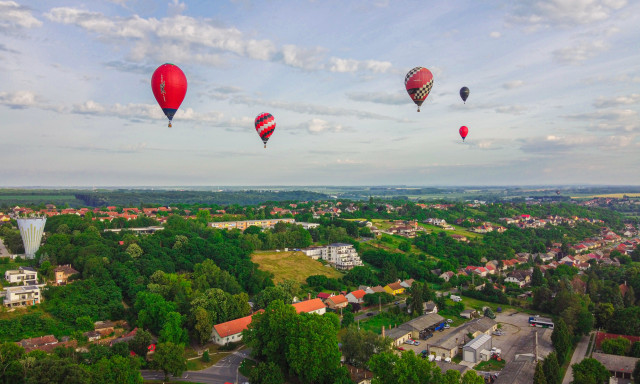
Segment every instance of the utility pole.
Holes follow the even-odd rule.
[[[381,298],[379,295],[379,312],[381,313],[382,312],[381,307]]]

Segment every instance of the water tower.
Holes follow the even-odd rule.
[[[17,221],[19,229],[23,242],[25,250],[25,257],[28,259],[33,259],[37,250],[39,249],[46,221],[46,217],[28,217],[26,218],[18,218]]]

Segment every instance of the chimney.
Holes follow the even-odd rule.
[[[311,294],[309,291],[308,296],[308,300],[311,300]]]

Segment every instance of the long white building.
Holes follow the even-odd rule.
[[[316,260],[321,259],[325,260],[335,268],[341,270],[349,270],[356,266],[362,266],[363,264],[356,250],[354,249],[352,244],[344,243],[334,243],[324,247],[311,247],[300,250],[308,256]]]

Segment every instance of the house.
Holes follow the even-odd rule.
[[[317,294],[317,298],[318,298],[324,301],[325,300],[332,296],[332,294],[331,293],[321,292]]]
[[[526,271],[516,270],[509,274],[507,278],[506,277],[505,282],[509,282],[517,284],[520,288],[530,283],[530,275],[525,272]]]
[[[326,313],[326,305],[320,299],[316,298],[314,299],[308,300],[292,304],[296,310],[298,314],[303,312],[308,313],[313,313],[317,314],[322,315]]]
[[[102,335],[101,334],[100,332],[96,331],[88,331],[90,332],[85,332],[84,331],[83,336],[85,336],[89,342],[92,342],[100,339]]]
[[[424,313],[427,314],[437,314],[438,312],[438,308],[436,304],[432,301],[427,301],[429,302],[423,303]]]
[[[406,289],[410,288],[414,282],[416,280],[412,279],[407,279],[409,280],[405,280],[401,282],[400,281],[400,285]]]
[[[395,282],[397,283],[393,283],[387,284],[384,288],[384,290],[388,293],[394,295],[396,295],[404,293],[405,289],[399,282]]]
[[[77,340],[64,341],[60,342],[52,335],[48,335],[46,336],[39,337],[28,339],[24,339],[16,343],[24,348],[26,353],[28,353],[34,350],[39,350],[43,351],[47,353],[52,353],[55,348],[60,347],[70,347],[75,349],[77,346]]]
[[[591,356],[604,365],[611,375],[616,378],[630,380],[632,379],[632,375],[635,368],[636,364],[640,359],[631,357],[606,354],[603,353],[595,352]]]
[[[42,299],[40,288],[38,285],[29,285],[27,286],[20,286],[4,288],[5,294],[3,306],[10,308],[35,305],[40,303]]]
[[[448,282],[455,274],[455,273],[451,271],[446,271],[448,272],[443,272],[439,277],[443,279],[444,281]]]
[[[213,326],[211,338],[212,341],[219,345],[225,345],[231,342],[238,342],[242,340],[242,331],[248,328],[248,326],[251,322],[253,314],[244,317],[219,324]]]
[[[460,314],[461,317],[465,318],[470,319],[477,313],[476,310],[470,309],[465,309],[467,310],[463,310]]]
[[[55,280],[54,281],[54,285],[60,286],[62,285],[66,285],[70,276],[80,273],[69,264],[59,266],[54,269]]]
[[[370,287],[365,290],[365,292],[368,294],[381,293],[386,293],[386,290],[381,286],[379,285],[375,287]]]
[[[346,297],[349,303],[354,303],[361,304],[365,301],[363,299],[366,294],[365,290],[359,289],[359,290],[353,291],[346,295]]]
[[[330,308],[335,310],[338,309],[346,307],[349,303],[347,299],[344,295],[340,294],[340,295],[333,296],[327,299],[324,304]]]
[[[31,285],[37,284],[37,272],[34,268],[30,267],[21,266],[18,270],[7,270],[5,273],[5,280],[11,284]]]

